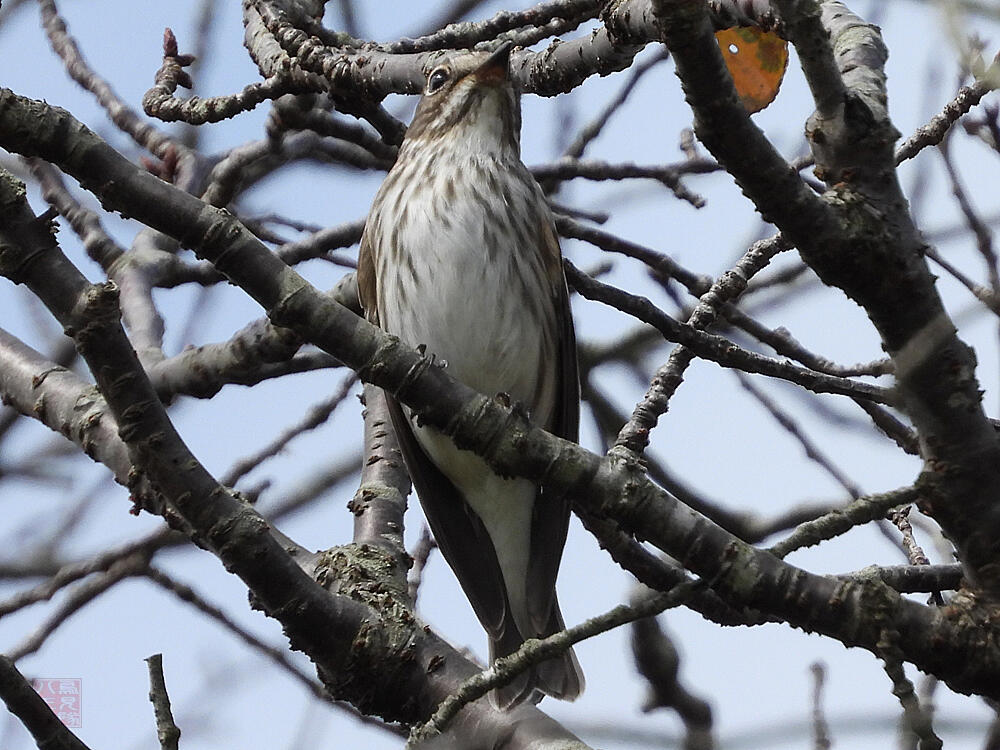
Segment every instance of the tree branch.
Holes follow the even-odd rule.
[[[214,551],[227,568],[246,582],[260,607],[282,622],[294,648],[303,650],[314,660],[333,695],[350,700],[365,713],[382,715],[410,723],[430,714],[430,709],[476,671],[473,665],[415,621],[404,600],[395,600],[382,584],[372,589],[357,560],[333,554],[322,564],[317,576],[337,586],[333,596],[308,577],[259,515],[214,480],[187,449],[175,431],[120,327],[113,284],[91,285],[66,259],[56,245],[48,223],[35,217],[26,205],[24,189],[3,173],[0,188],[0,271],[30,286],[66,328],[73,333],[117,421],[134,469],[129,478],[145,474],[166,502],[189,524],[198,541]],[[509,725],[509,716],[485,704],[478,704],[458,722],[463,731],[495,734]],[[532,707],[523,707],[524,737],[531,738],[536,725],[545,737],[573,737]],[[125,168],[131,179],[149,179],[202,209],[217,211],[136,168],[99,141],[98,149]],[[367,326],[345,308],[330,302],[332,308]],[[248,239],[267,252],[244,228]],[[378,608],[365,596],[377,595]],[[6,109],[0,101],[0,120]]]
[[[926,469],[921,478],[922,510],[935,518],[956,544],[970,581],[992,595],[1000,595],[1000,480],[1000,444],[983,412],[973,353],[958,337],[938,295],[923,257],[923,242],[910,217],[896,174],[892,145],[898,134],[888,118],[883,69],[885,50],[876,31],[833,0],[823,3],[823,23],[828,29],[847,92],[840,106],[824,97],[807,128],[819,175],[835,187],[821,198],[811,192],[751,122],[735,96],[702,4],[691,0],[661,0],[655,4],[667,46],[671,49],[702,141],[735,178],[766,219],[777,225],[824,282],[841,288],[867,311],[894,363],[902,405],[918,430]],[[825,82],[832,53],[824,46],[812,51],[816,68],[806,66],[806,74]],[[815,19],[811,14],[800,32],[792,41],[804,47],[814,41]],[[795,12],[790,1],[777,3],[781,11]]]
[[[178,750],[181,731],[177,726],[173,718],[162,666],[162,654],[155,654],[145,659],[148,669],[150,686],[149,698],[153,706],[157,730],[157,736],[161,750]]]
[[[732,605],[758,607],[796,626],[833,636],[846,644],[875,650],[882,625],[871,621],[872,606],[887,614],[901,634],[907,659],[944,679],[955,689],[1000,697],[1000,661],[983,626],[966,627],[936,611],[902,598],[879,582],[837,582],[799,570],[745,544],[665,494],[630,463],[614,457],[601,458],[530,425],[524,415],[463,386],[426,358],[337,305],[276,258],[233,218],[137,169],[62,111],[3,92],[0,96],[0,145],[45,157],[91,185],[105,203],[163,231],[176,231],[181,241],[215,264],[268,310],[273,321],[293,328],[353,368],[365,380],[386,388],[427,422],[480,455],[504,475],[523,476],[559,492],[570,493],[593,512],[616,518],[623,528],[645,538],[698,575],[714,580],[713,588]],[[146,414],[142,422],[125,428],[143,467],[156,472],[157,485],[216,550],[218,555],[255,590],[269,611],[288,618],[291,604],[296,620],[287,624],[296,644],[322,662],[340,666],[345,655],[331,644],[350,643],[370,610],[342,596],[321,598],[263,534],[258,517],[193,468],[179,481],[177,466],[198,466],[161,445],[154,455],[141,449],[150,434],[169,435],[173,429]],[[387,688],[392,695],[410,684],[402,676],[427,684],[431,695],[444,686],[435,673],[425,674],[431,644],[418,634],[415,670],[398,673]],[[31,254],[32,264],[16,258],[8,272],[36,275],[50,285],[55,276],[43,266],[51,252]],[[133,415],[133,401],[146,405],[154,398],[145,392],[111,408]],[[117,350],[108,359],[119,369],[134,356]],[[31,129],[12,127],[18,113],[30,113]],[[93,170],[105,177],[98,186],[88,178]],[[98,288],[95,303],[101,303],[109,290]],[[125,398],[107,383],[107,393]],[[77,296],[63,293],[60,305]],[[384,673],[384,649],[378,650]],[[105,331],[101,344],[114,337]]]

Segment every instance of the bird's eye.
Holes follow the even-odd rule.
[[[434,93],[442,88],[442,86],[449,80],[449,71],[445,68],[441,67],[432,71],[428,78],[427,89],[427,93]]]

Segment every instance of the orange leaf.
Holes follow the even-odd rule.
[[[737,92],[746,110],[751,114],[760,111],[771,103],[777,94],[787,65],[788,57],[787,42],[772,33],[751,27],[725,29],[715,34]]]

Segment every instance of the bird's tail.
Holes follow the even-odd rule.
[[[560,655],[534,666],[518,675],[512,682],[493,691],[491,697],[495,705],[502,709],[509,709],[523,702],[537,703],[546,695],[565,700],[575,700],[583,691],[585,684],[582,669],[571,647]],[[508,617],[507,626],[499,639],[490,639],[490,661],[510,654],[519,649],[525,639],[513,624],[512,619]],[[554,603],[551,615],[545,631],[535,637],[543,638],[565,629],[558,603]]]

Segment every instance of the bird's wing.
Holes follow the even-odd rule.
[[[367,232],[363,232],[361,239],[356,274],[359,301],[368,321],[376,325],[378,324],[377,303],[377,278],[374,260],[374,254],[370,245],[370,240]]]
[[[509,608],[499,562],[493,545],[484,525],[451,481],[437,468],[417,442],[409,421],[399,403],[387,394],[390,416],[408,471],[437,544],[457,577],[481,623],[493,640],[502,640],[506,626],[514,628],[513,621],[505,616]]]
[[[552,613],[555,606],[555,584],[561,557],[567,534],[572,500],[568,497],[540,489],[534,505],[527,587],[527,599],[530,618],[538,632],[532,634],[524,633],[524,637],[543,636],[551,634]],[[549,274],[555,299],[557,346],[557,361],[551,364],[558,380],[554,413],[550,425],[542,425],[557,436],[576,442],[578,438],[580,401],[580,392],[575,335],[568,290],[562,265],[558,241],[552,221],[547,219],[543,229],[545,266]]]

